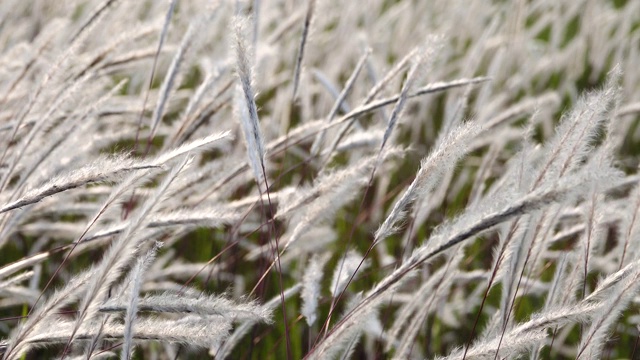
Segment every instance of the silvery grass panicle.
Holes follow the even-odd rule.
[[[411,359],[567,359],[634,358],[640,354],[640,317],[637,313],[640,219],[637,131],[640,97],[638,1],[560,1],[477,2],[461,0],[274,1],[182,0],[157,1],[105,0],[58,1],[2,0],[0,8],[0,359],[212,358],[313,359],[382,358]]]

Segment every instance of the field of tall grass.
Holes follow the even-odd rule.
[[[640,359],[640,0],[430,0],[250,0],[1,0],[0,5],[0,358],[5,359],[515,359]]]

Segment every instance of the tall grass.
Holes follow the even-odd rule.
[[[381,1],[259,1],[7,0],[0,2],[0,356],[4,359],[123,359],[230,358],[565,359],[633,358],[639,356],[640,206],[638,127],[640,108],[640,1]]]

